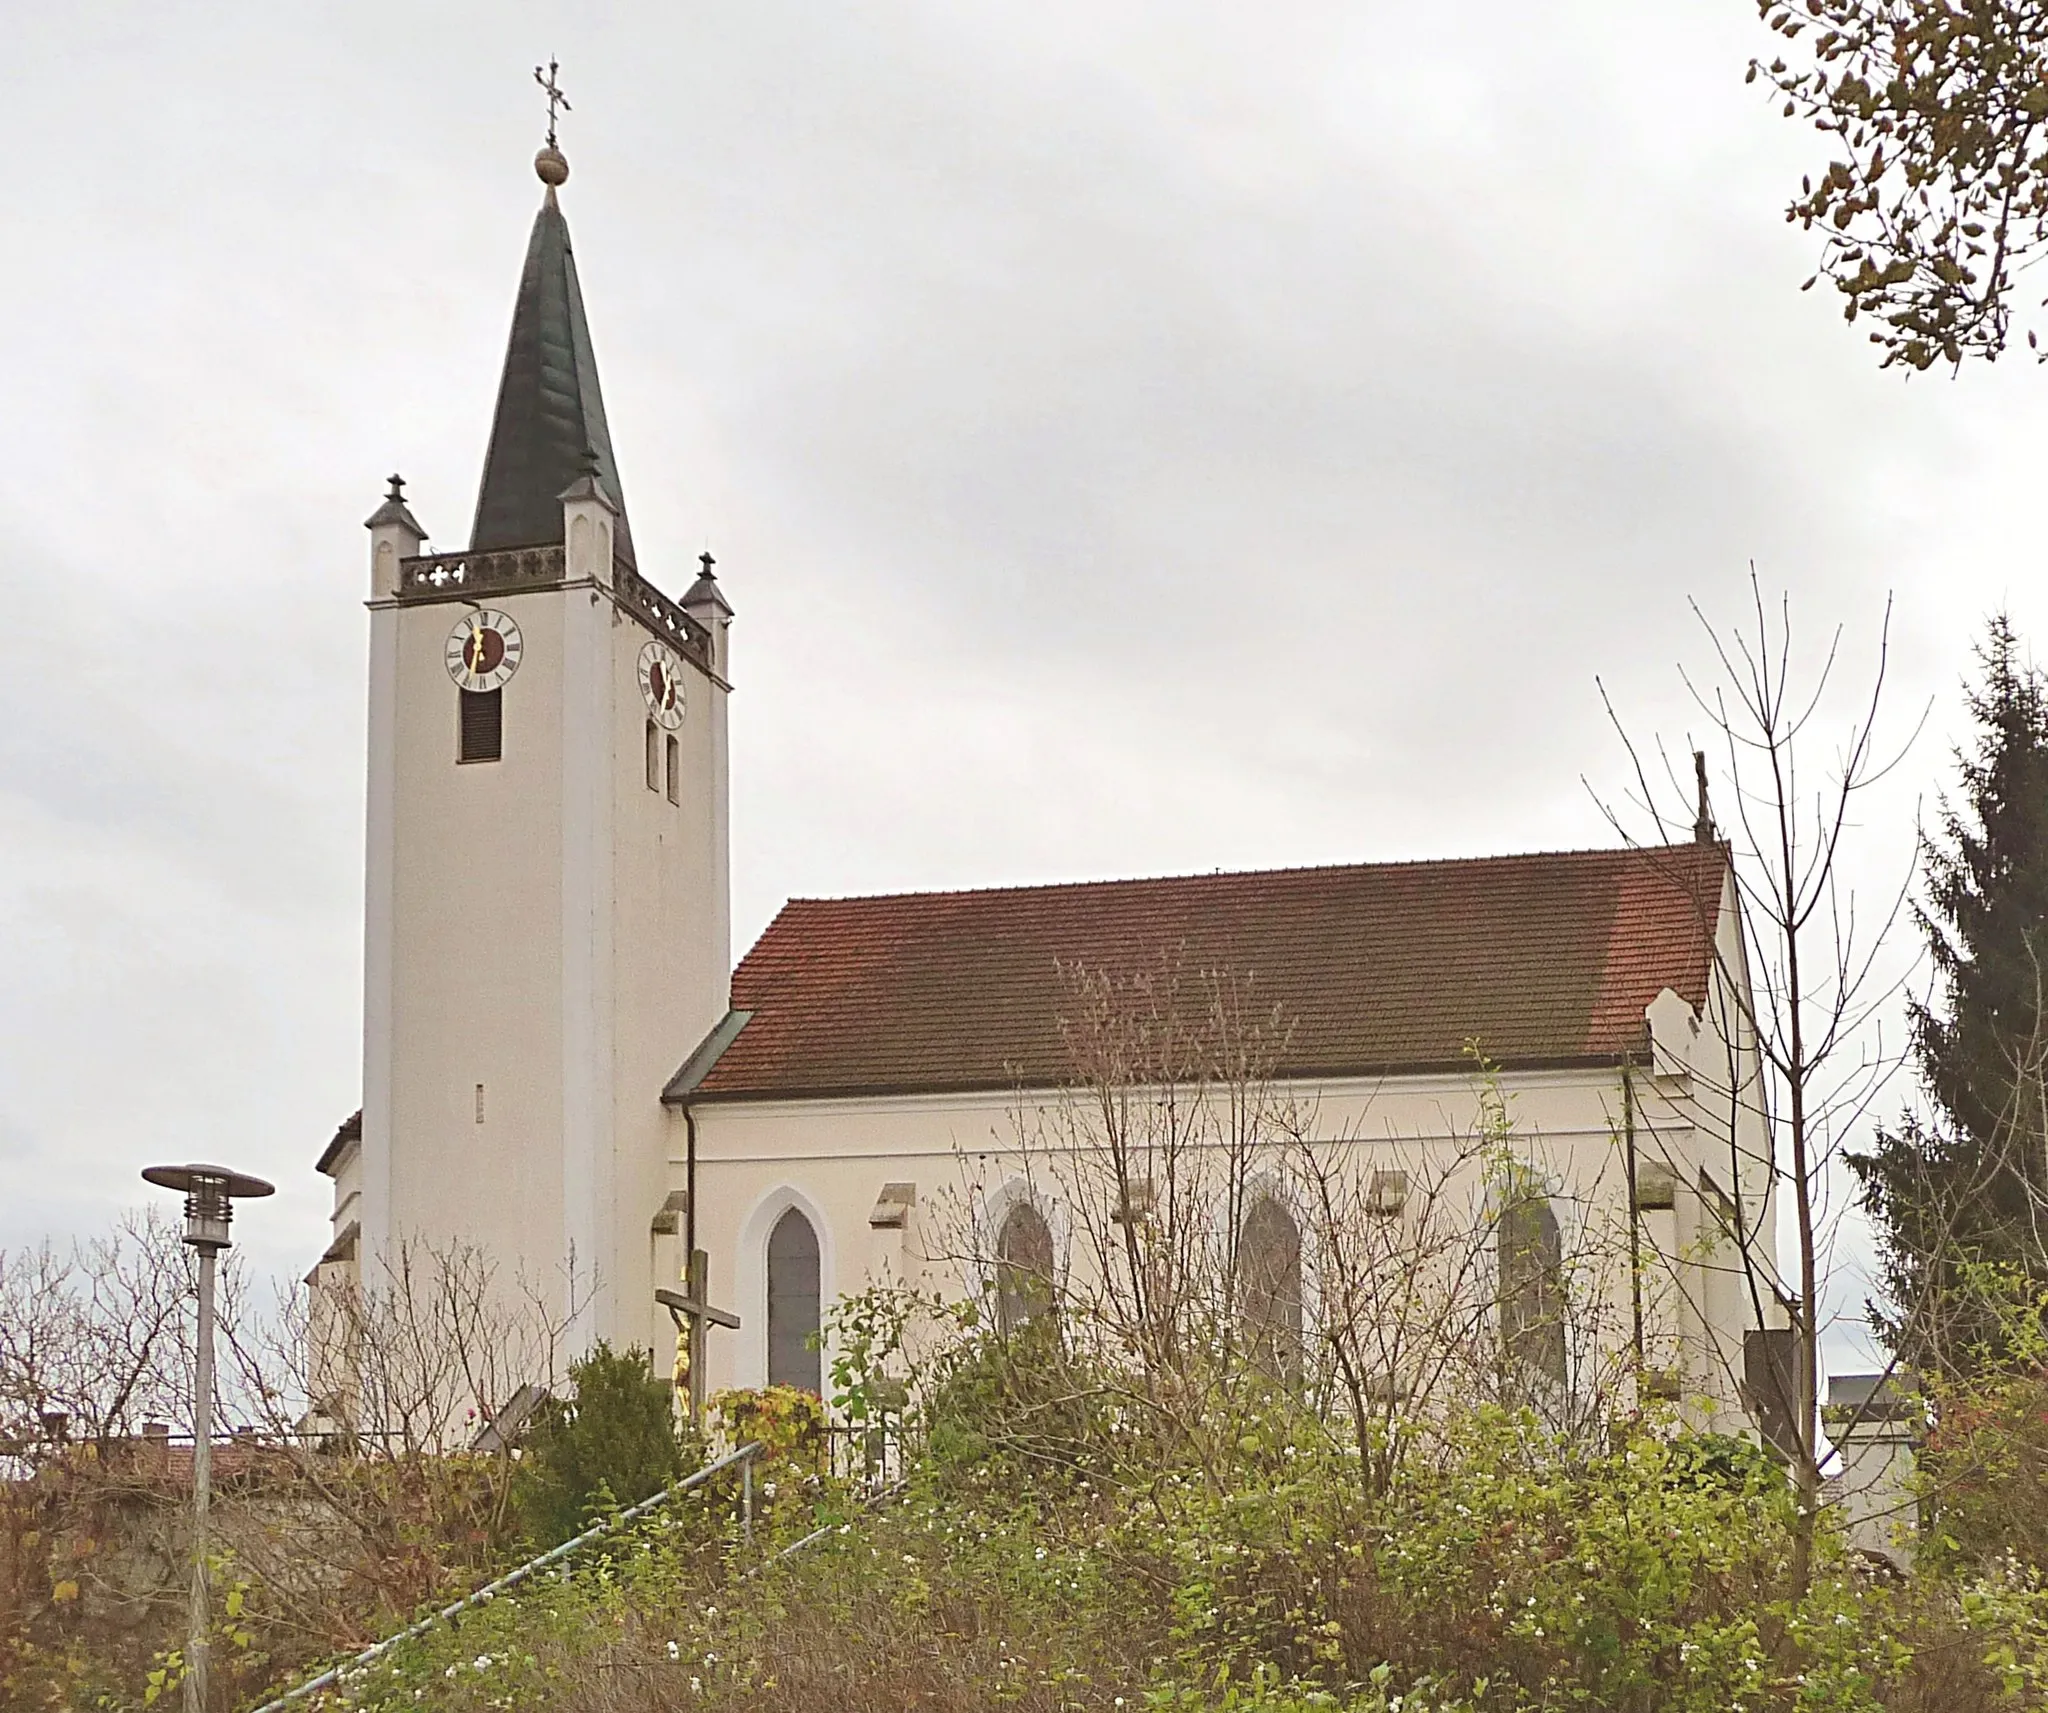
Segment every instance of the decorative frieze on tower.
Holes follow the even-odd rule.
[[[571,1322],[571,1345],[646,1343],[653,1268],[650,1232],[668,1198],[668,1131],[659,1093],[675,1065],[725,1013],[730,972],[726,678],[731,611],[706,564],[681,604],[639,572],[569,234],[557,194],[569,171],[552,138],[535,163],[545,189],[522,271],[469,549],[430,554],[398,480],[372,518],[364,1087],[360,1146],[348,1159],[366,1284],[408,1244],[475,1245],[509,1287],[523,1275]]]

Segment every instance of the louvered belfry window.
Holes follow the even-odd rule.
[[[499,761],[502,755],[502,689],[495,688],[481,691],[459,690],[459,739],[458,760],[463,763]]]

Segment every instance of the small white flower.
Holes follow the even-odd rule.
[[[690,1688],[693,1693],[702,1694],[702,1681],[700,1677],[696,1676],[692,1676],[690,1680]]]
[[[673,1661],[680,1659],[680,1645],[674,1640],[670,1640],[667,1644],[668,1657]]]

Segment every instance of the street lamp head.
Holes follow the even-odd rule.
[[[148,1183],[182,1192],[186,1196],[184,1242],[201,1252],[215,1252],[230,1246],[229,1230],[233,1199],[262,1197],[274,1194],[274,1186],[265,1180],[218,1166],[203,1164],[152,1166],[141,1173]]]

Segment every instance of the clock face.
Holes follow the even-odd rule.
[[[685,712],[685,695],[682,661],[674,651],[658,641],[648,641],[639,654],[638,675],[643,697],[652,716],[662,727],[673,730],[682,723]]]
[[[523,643],[517,624],[506,613],[485,609],[466,615],[449,635],[444,658],[452,680],[465,691],[483,691],[498,688],[512,677],[521,659]]]

